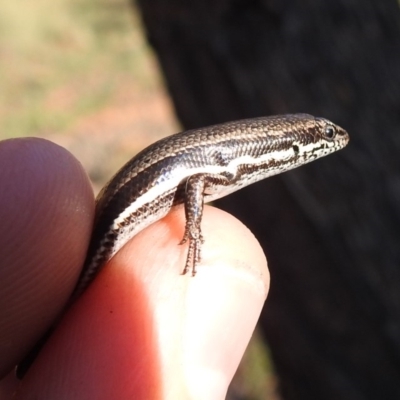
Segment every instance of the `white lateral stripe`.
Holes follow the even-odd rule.
[[[298,144],[294,142],[291,147],[285,150],[278,150],[263,154],[259,157],[255,158],[249,155],[244,155],[233,160],[226,166],[210,165],[193,168],[178,166],[171,172],[172,177],[166,181],[157,183],[154,187],[150,189],[122,212],[114,221],[113,228],[118,228],[118,225],[144,205],[150,203],[163,194],[177,187],[182,181],[190,176],[201,173],[212,174],[216,175],[227,172],[235,176],[239,165],[245,164],[250,165],[254,165],[262,163],[267,163],[272,161],[279,162],[283,162],[294,156],[293,145],[297,145],[299,149],[298,157],[300,158],[306,154],[311,152],[316,148],[321,146],[321,143],[310,143],[306,145]],[[317,155],[314,159],[326,154],[333,148],[334,143],[326,142],[326,149],[321,148],[316,154]],[[261,180],[265,175],[261,174],[258,179],[249,182],[249,184],[257,180]],[[295,167],[297,163],[293,163],[290,169]],[[219,198],[214,194],[213,198]],[[234,188],[232,191],[238,190]],[[242,187],[248,185],[244,184]],[[228,188],[227,192],[230,192]]]
[[[173,176],[168,180],[157,184],[141,196],[133,203],[124,210],[114,221],[113,228],[117,228],[120,223],[140,208],[146,204],[148,204],[163,194],[177,187],[182,181],[190,176],[201,173],[216,174],[220,174],[224,172],[228,172],[233,175],[236,175],[236,172],[239,166],[243,164],[256,164],[273,161],[284,161],[294,155],[293,149],[289,148],[284,151],[280,150],[264,154],[257,158],[255,158],[249,155],[244,155],[233,160],[226,166],[210,165],[196,168],[180,167],[175,168],[171,173]]]

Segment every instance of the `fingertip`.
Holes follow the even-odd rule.
[[[187,245],[179,246],[184,230],[185,220],[183,208],[178,208],[140,233],[116,254],[66,316],[23,383],[22,393],[34,393],[37,397],[45,390],[55,398],[66,394],[93,395],[97,398],[150,398],[148,388],[152,389],[155,399],[167,394],[172,398],[222,398],[242,356],[253,331],[265,299],[269,283],[266,260],[261,248],[249,230],[232,216],[218,209],[206,207],[202,223],[204,239],[203,256],[196,277],[181,274],[187,255]],[[82,376],[86,384],[82,388]]]
[[[161,360],[164,383],[171,392],[176,392],[182,383],[189,393],[188,398],[223,398],[229,384],[238,366],[254,330],[269,290],[270,277],[266,257],[259,243],[250,230],[233,216],[217,208],[205,206],[201,226],[204,239],[202,247],[202,257],[195,276],[181,274],[187,255],[187,244],[178,246],[184,232],[185,220],[183,208],[175,210],[160,221],[144,231],[121,252],[119,259],[129,260],[130,254],[134,255],[134,260],[125,264],[127,269],[135,263],[137,270],[130,272],[144,277],[150,306],[155,311],[153,316],[158,338],[157,342],[163,350],[160,354],[169,355]]]
[[[232,215],[224,211],[214,207],[206,207],[204,217],[202,222],[203,232],[207,235],[208,239],[204,249],[205,255],[208,259],[208,264],[206,259],[203,260],[203,265],[210,264],[211,268],[207,268],[207,272],[213,275],[216,271],[214,265],[218,266],[219,272],[232,275],[232,279],[242,281],[247,281],[260,296],[265,300],[269,291],[270,278],[266,256],[260,244],[254,235],[242,222]]]
[[[184,346],[186,379],[190,393],[197,398],[223,398],[243,355],[254,330],[268,293],[270,278],[265,255],[259,243],[249,229],[233,216],[223,211],[209,207],[206,211],[202,226],[207,241],[204,247],[204,257],[196,279],[191,280],[187,298],[187,308],[191,310],[187,314]]]
[[[47,140],[31,138],[5,140],[0,143],[0,219],[0,303],[8,305],[0,309],[0,351],[1,357],[0,374],[7,372],[46,328],[59,311],[72,289],[85,255],[94,211],[93,193],[88,178],[81,165],[67,150]]]

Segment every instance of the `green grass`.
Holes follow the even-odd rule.
[[[277,383],[268,347],[264,343],[260,334],[256,329],[246,351],[232,384],[235,388],[238,394],[240,392],[244,399],[253,400],[278,400],[277,387]]]
[[[154,75],[148,62],[150,51],[142,36],[140,23],[127,0],[37,0],[33,2],[17,0],[0,2],[0,138],[31,135],[41,135],[62,131],[81,116],[95,111],[105,105],[127,83],[133,84],[142,91],[153,90],[155,86]]]

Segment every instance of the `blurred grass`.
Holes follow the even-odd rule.
[[[234,393],[233,398],[239,398],[249,400],[279,400],[279,396],[277,391],[278,383],[271,360],[270,352],[263,340],[261,335],[257,329],[256,329],[252,337],[239,367],[229,389],[228,394]]]
[[[11,2],[0,2],[0,134],[2,138],[31,135],[40,136],[50,132],[57,132],[66,128],[78,118],[104,106],[126,82],[134,82],[140,91],[152,91],[159,82],[154,77],[154,71],[148,61],[150,52],[142,36],[140,23],[127,1],[119,0],[98,1],[90,0],[38,0],[31,2],[24,0],[18,0]]]

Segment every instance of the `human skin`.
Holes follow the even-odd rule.
[[[195,277],[181,274],[187,256],[187,244],[178,245],[183,235],[185,221],[183,207],[178,208],[137,235],[113,257],[78,301],[64,313],[53,334],[22,381],[17,381],[10,371],[62,311],[75,284],[82,266],[91,232],[94,213],[94,198],[90,183],[80,163],[66,150],[46,140],[28,138],[0,141],[0,305],[0,353],[0,373],[4,378],[0,387],[0,398],[39,399],[223,399],[253,331],[266,297],[269,285],[269,276],[265,257],[257,241],[248,229],[231,215],[212,207],[205,206],[202,227],[205,242],[202,248],[202,259]]]

